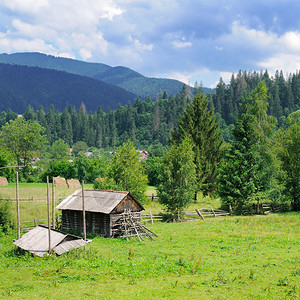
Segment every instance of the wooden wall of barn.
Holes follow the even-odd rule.
[[[91,212],[86,212],[86,230],[87,234],[92,234],[101,235],[106,237],[110,237],[111,232],[110,227],[110,219],[109,215],[101,213]],[[75,233],[79,232],[83,235],[83,215],[82,211],[66,210],[62,210],[62,231]]]
[[[129,210],[133,212],[138,212],[142,210],[141,206],[128,195],[115,207],[115,208],[112,212],[113,214],[117,214],[122,213],[126,210]]]

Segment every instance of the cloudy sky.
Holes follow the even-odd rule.
[[[278,69],[286,73],[300,71],[300,0],[253,0],[249,1],[233,0],[219,1],[211,0],[71,0],[0,0],[0,53],[8,53],[34,51],[92,62],[99,62],[114,66],[126,66],[146,76],[174,78],[193,85],[196,81],[208,87],[213,86],[222,76],[225,81],[233,74],[241,70],[256,70],[268,69],[271,73]]]

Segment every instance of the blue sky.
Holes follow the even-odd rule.
[[[193,85],[196,81],[208,87],[213,87],[221,76],[227,82],[232,74],[240,70],[257,71],[268,69],[271,74],[277,70],[283,70],[285,75],[300,70],[300,0],[266,0],[262,1],[254,0],[249,1],[233,0],[222,1],[182,0],[58,0],[0,0],[0,53],[8,53],[34,51],[92,62],[99,62],[114,66],[126,66],[146,76],[172,78],[180,80]]]

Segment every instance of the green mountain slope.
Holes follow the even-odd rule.
[[[26,53],[0,54],[0,63],[3,63],[20,65],[36,67],[51,69],[59,71],[63,71],[74,74],[84,76],[93,77],[100,73],[105,71],[111,68],[110,66],[104,64],[96,63],[89,63],[73,59],[58,57],[53,56],[35,52],[24,52]]]
[[[177,80],[158,78],[152,78],[146,77],[128,68],[119,66],[117,67],[113,67],[99,63],[90,63],[66,58],[56,57],[39,53],[16,53],[12,54],[0,54],[0,62],[5,63],[30,66],[52,69],[89,77],[95,78],[104,82],[118,86],[130,92],[135,94],[139,97],[144,99],[149,96],[154,100],[158,97],[159,93],[166,91],[168,95],[171,94],[175,95],[176,93],[181,91],[183,83]],[[210,93],[214,91],[204,87],[204,91]]]
[[[108,84],[104,82],[84,76],[75,75],[70,73],[34,67],[5,64],[0,64],[0,111],[5,111],[9,108],[18,113],[23,113],[29,104],[36,110],[41,104],[46,111],[52,103],[57,110],[61,111],[70,104],[78,110],[83,101],[88,111],[96,111],[100,105],[104,111],[108,108],[116,109],[119,103],[123,105],[135,100],[137,96],[116,86]]]

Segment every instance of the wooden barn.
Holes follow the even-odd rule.
[[[101,235],[105,237],[110,237],[114,236],[114,228],[122,213],[126,211],[130,211],[140,215],[140,213],[144,208],[129,192],[125,191],[86,190],[85,190],[84,191],[84,202],[86,221],[86,234],[92,234]],[[67,232],[78,232],[83,233],[82,190],[77,190],[61,202],[56,208],[62,211],[61,230]]]

